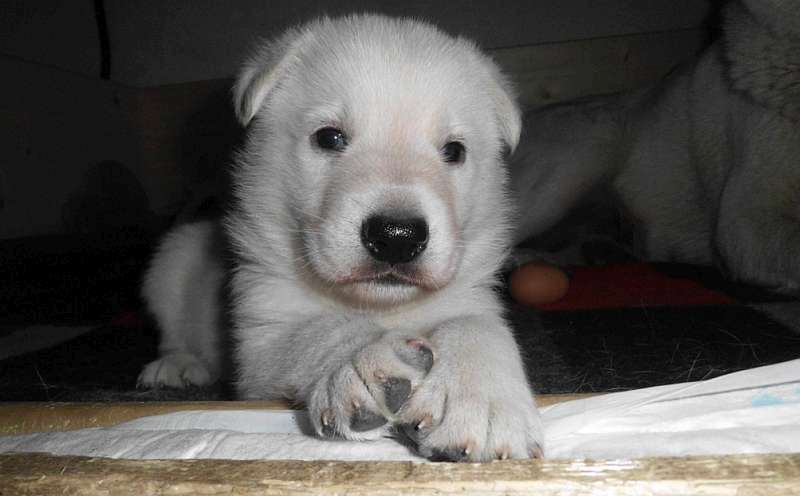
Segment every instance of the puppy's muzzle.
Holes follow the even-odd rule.
[[[373,259],[393,265],[403,264],[411,262],[425,250],[428,240],[428,226],[424,218],[398,218],[382,215],[374,215],[365,220],[362,225],[361,234],[361,242]]]

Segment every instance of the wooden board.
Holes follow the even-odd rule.
[[[387,462],[338,462],[181,460],[117,460],[80,457],[57,457],[41,454],[0,455],[0,495],[44,495],[69,494],[137,496],[155,494],[186,495],[211,494],[262,495],[282,494],[333,495],[392,494],[416,495],[521,494],[554,495],[562,494],[679,495],[747,495],[800,494],[800,455],[747,455],[694,458],[660,458],[608,461],[566,460],[507,461],[478,464]]]
[[[542,494],[650,494],[725,495],[800,494],[800,454],[742,455],[717,457],[655,458],[628,460],[553,460],[509,461],[475,464],[384,462],[179,460],[123,460],[28,453],[24,454],[0,454],[0,495],[103,494],[127,495],[158,494],[326,494]],[[240,402],[91,403],[0,403],[0,434],[10,434],[106,426],[144,416],[184,410],[213,409],[286,409],[288,405],[281,402]],[[538,397],[540,407],[589,395],[543,395]]]

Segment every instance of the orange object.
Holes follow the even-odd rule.
[[[562,298],[569,288],[569,280],[565,272],[554,266],[538,263],[530,263],[521,266],[514,270],[510,278],[509,288],[512,296],[515,300],[523,304],[534,306],[552,303]]]

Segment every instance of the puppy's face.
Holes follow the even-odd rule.
[[[276,86],[252,129],[266,163],[261,174],[250,175],[246,182],[261,182],[260,191],[280,195],[292,266],[299,276],[360,306],[404,303],[447,286],[457,277],[470,250],[476,253],[489,248],[485,235],[500,229],[504,214],[504,174],[499,159],[505,137],[499,117],[493,68],[467,43],[447,37],[425,25],[382,18],[361,17],[323,23],[310,32],[294,54],[294,67]],[[277,191],[264,185],[264,181],[279,183]]]

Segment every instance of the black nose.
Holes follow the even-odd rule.
[[[420,254],[426,247],[428,239],[428,226],[423,218],[405,218],[401,219],[380,215],[375,215],[370,217],[362,224],[361,239],[363,245],[374,259],[393,265],[410,262]]]

